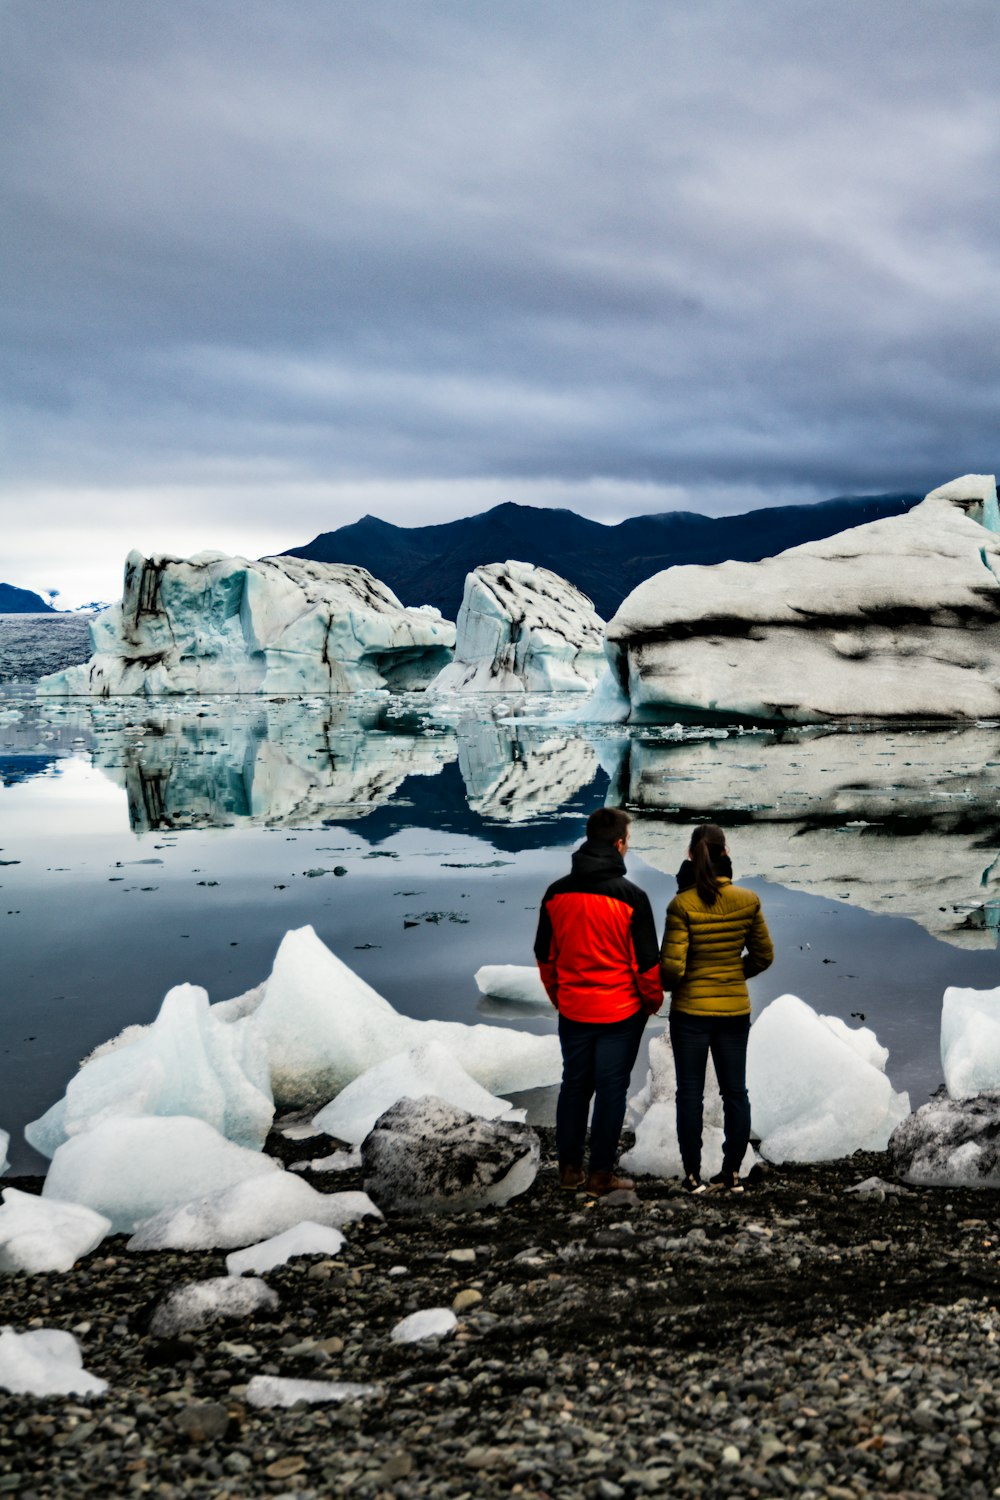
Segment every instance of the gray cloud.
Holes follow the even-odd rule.
[[[404,523],[458,514],[505,497],[574,505],[605,517],[682,505],[716,511],[885,488],[927,488],[959,472],[994,469],[1000,286],[993,197],[1000,159],[994,61],[1000,14],[991,0],[955,4],[710,0],[695,7],[640,0],[612,8],[592,0],[506,0],[502,6],[338,0],[179,0],[159,8],[121,0],[0,0],[0,201],[7,226],[1,270],[4,505],[13,519],[6,572],[83,572],[83,556],[115,568],[133,543],[186,550],[209,541],[246,552],[293,544],[376,506]]]

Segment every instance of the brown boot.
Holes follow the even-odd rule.
[[[616,1176],[612,1170],[604,1171],[591,1171],[587,1179],[586,1188],[587,1193],[596,1197],[603,1196],[615,1191],[630,1191],[634,1189],[635,1185],[634,1181]]]
[[[560,1188],[569,1191],[575,1191],[582,1187],[585,1181],[585,1174],[582,1167],[560,1163],[559,1170],[559,1182]]]

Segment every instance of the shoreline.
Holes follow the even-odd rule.
[[[349,1225],[339,1256],[302,1258],[264,1276],[281,1300],[279,1309],[163,1340],[150,1335],[154,1305],[178,1284],[225,1274],[225,1251],[130,1253],[117,1235],[65,1275],[5,1276],[0,1283],[0,1325],[65,1327],[80,1339],[85,1369],[110,1381],[102,1398],[0,1395],[0,1492],[21,1496],[134,1494],[321,1497],[326,1495],[617,1499],[646,1494],[847,1497],[991,1496],[1000,1466],[996,1419],[1000,1412],[1000,1195],[987,1190],[927,1188],[863,1198],[846,1190],[875,1175],[892,1183],[886,1154],[860,1153],[843,1161],[769,1169],[755,1191],[687,1198],[673,1182],[640,1178],[636,1194],[596,1202],[558,1189],[551,1130],[541,1130],[544,1160],[532,1189],[506,1206],[457,1217],[398,1217]],[[261,1410],[247,1405],[246,1384],[256,1374],[372,1383],[377,1393],[340,1406]],[[458,1297],[458,1328],[440,1343],[392,1344],[388,1330],[411,1310],[451,1306]],[[302,1175],[324,1192],[361,1187],[361,1172]],[[302,1145],[272,1134],[266,1150],[287,1163],[302,1156]],[[21,1178],[1,1185],[38,1188],[41,1180]]]

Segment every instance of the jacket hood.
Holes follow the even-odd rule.
[[[587,840],[572,855],[572,873],[583,880],[595,880],[624,875],[626,870],[625,861],[614,845],[603,843],[595,843]]]

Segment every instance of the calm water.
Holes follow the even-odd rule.
[[[264,979],[284,931],[305,923],[399,1009],[413,1016],[500,1022],[541,1032],[553,1029],[554,1014],[480,999],[472,976],[481,963],[530,963],[538,899],[547,882],[564,872],[590,811],[609,800],[627,806],[635,818],[629,871],[648,890],[660,923],[692,823],[709,816],[728,826],[737,876],[760,892],[779,953],[773,969],[752,984],[755,1010],[790,989],[824,1012],[864,1019],[891,1050],[888,1072],[917,1105],[942,1081],[937,1034],[945,985],[1000,986],[996,941],[1000,896],[1000,728],[851,733],[724,734],[714,731],[566,725],[543,717],[566,702],[472,703],[450,715],[415,697],[293,702],[221,699],[34,702],[29,692],[7,689],[0,702],[0,1126],[10,1131],[14,1171],[40,1168],[20,1130],[58,1097],[81,1056],[125,1025],[151,1019],[170,985],[191,980],[221,1001]]]

